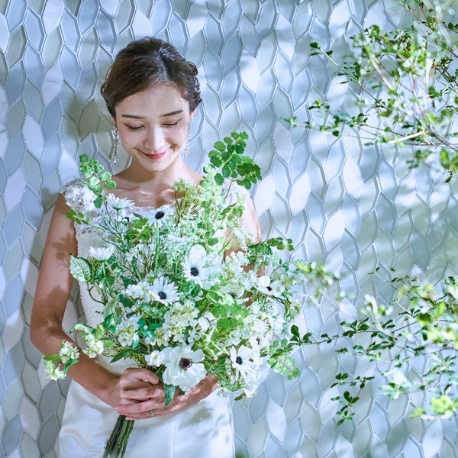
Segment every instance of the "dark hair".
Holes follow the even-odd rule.
[[[181,56],[174,46],[162,40],[152,37],[148,37],[131,42],[118,53],[108,72],[105,80],[101,87],[101,92],[111,115],[115,118],[115,107],[126,98],[136,93],[147,90],[159,84],[169,84],[177,88],[183,98],[189,102],[189,106],[191,113],[201,101],[199,83],[197,77],[198,72],[196,66]]]

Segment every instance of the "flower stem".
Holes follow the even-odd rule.
[[[127,420],[125,416],[119,415],[117,421],[107,442],[104,453],[103,458],[123,458],[125,454],[126,449],[129,437],[134,425],[134,421]]]

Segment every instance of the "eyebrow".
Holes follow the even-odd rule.
[[[160,115],[160,117],[166,117],[178,114],[183,112],[183,110],[178,110],[171,112]],[[128,118],[140,119],[144,119],[144,117],[143,116],[139,116],[128,114],[122,114],[121,117]]]

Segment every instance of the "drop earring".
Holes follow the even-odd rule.
[[[185,158],[189,155],[189,146],[191,138],[191,120],[189,120],[188,129],[188,136],[187,143],[184,150],[183,155],[184,159]]]
[[[117,164],[118,160],[118,152],[117,150],[119,142],[119,135],[116,125],[113,130],[114,144],[114,151],[112,157],[112,164],[115,166]]]

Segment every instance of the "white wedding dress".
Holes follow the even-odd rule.
[[[232,412],[229,398],[218,395],[217,390],[205,399],[179,413],[166,416],[136,421],[126,449],[126,458],[231,458],[235,457]],[[118,415],[115,410],[72,380],[68,393],[59,440],[60,453],[58,458],[99,458],[103,456],[105,444],[116,422]],[[92,204],[85,196],[85,187],[76,179],[64,187],[62,192],[69,206],[76,211],[86,210]],[[78,255],[86,257],[91,246],[96,247],[102,245],[102,241],[91,227],[75,224],[78,244]],[[81,298],[88,325],[94,327],[102,321],[101,306],[91,298],[84,283],[80,285]],[[128,367],[136,367],[132,360],[122,360],[113,364],[109,363],[110,358],[98,357],[98,362],[112,372],[120,374]],[[154,210],[150,208],[135,207],[135,213]]]

